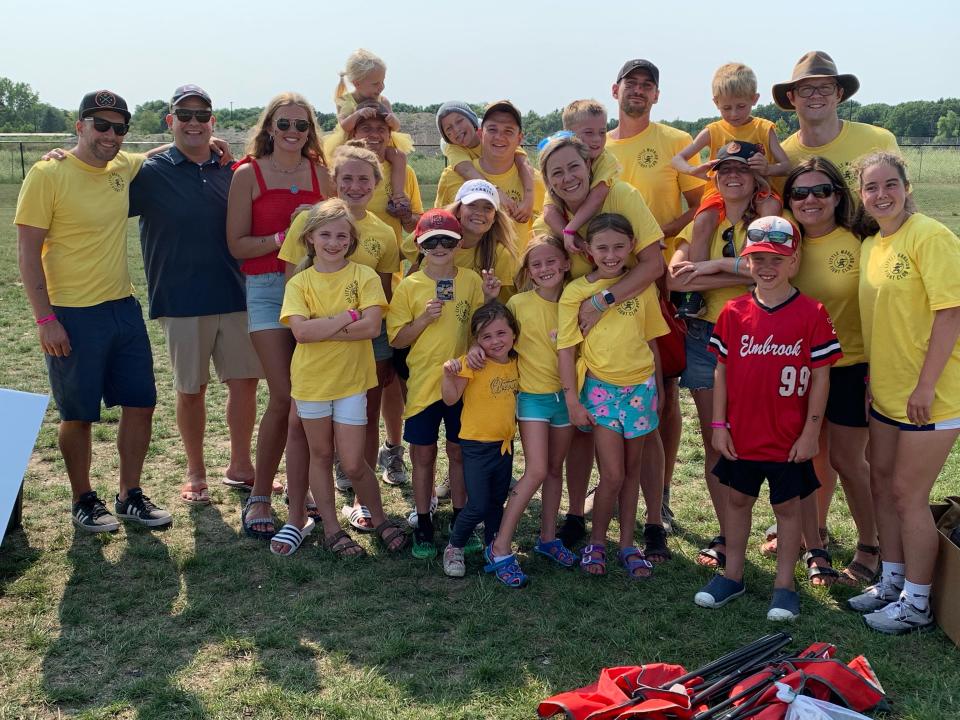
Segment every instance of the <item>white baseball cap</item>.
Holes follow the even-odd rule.
[[[486,200],[492,203],[495,209],[499,209],[500,205],[499,193],[496,187],[488,181],[479,179],[467,180],[458,190],[455,197],[455,201],[465,205],[468,205],[478,200]]]

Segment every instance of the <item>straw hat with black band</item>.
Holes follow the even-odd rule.
[[[853,74],[839,74],[835,63],[828,53],[821,51],[810,51],[803,55],[794,67],[791,80],[773,85],[772,94],[777,106],[785,110],[795,110],[794,106],[787,97],[787,92],[792,91],[796,84],[803,80],[817,78],[833,78],[843,91],[841,99],[845,100],[851,97],[856,93],[860,86],[859,80]]]

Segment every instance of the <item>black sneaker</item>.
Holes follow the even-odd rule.
[[[706,303],[702,295],[698,292],[688,292],[682,294],[682,299],[677,308],[676,318],[680,319],[696,319],[702,317],[706,312]]]
[[[133,521],[149,527],[155,527],[167,525],[172,522],[172,517],[169,512],[155,506],[140,488],[133,488],[128,493],[127,499],[122,501],[116,496],[115,508],[117,516],[125,520]]]
[[[72,512],[72,520],[74,525],[83,530],[96,533],[101,532],[110,532],[118,530],[120,525],[115,517],[111,515],[95,491],[90,491],[81,495],[73,505]]]

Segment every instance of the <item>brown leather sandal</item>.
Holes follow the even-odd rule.
[[[365,549],[358,545],[345,531],[341,530],[331,536],[323,538],[323,548],[334,553],[338,558],[345,559],[350,559],[363,557],[367,554]]]
[[[398,527],[394,521],[388,519],[375,528],[375,533],[389,553],[395,553],[404,549],[407,545],[409,539],[405,533]]]
[[[880,546],[868,545],[858,542],[856,548],[860,552],[876,556],[878,560],[877,568],[873,569],[857,561],[852,561],[844,568],[840,572],[837,582],[842,585],[849,587],[862,587],[874,583],[880,574]]]

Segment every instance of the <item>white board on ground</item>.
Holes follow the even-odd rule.
[[[0,539],[4,536],[49,400],[49,396],[0,388],[0,458],[5,459],[0,465]]]

